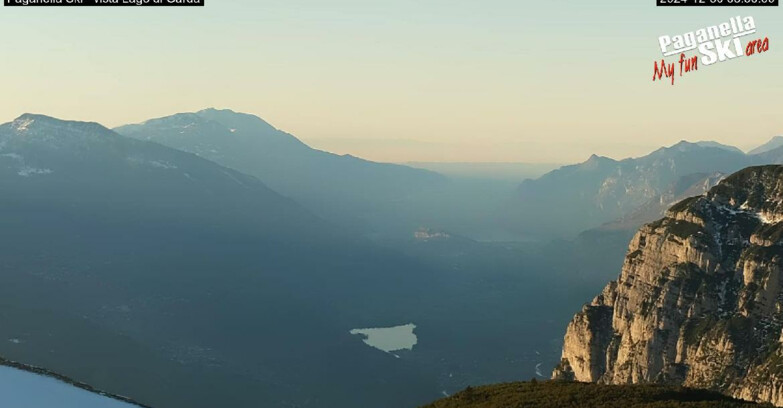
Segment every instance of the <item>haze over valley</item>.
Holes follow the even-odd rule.
[[[232,0],[99,2],[42,0],[0,5],[2,49],[0,115],[0,408],[415,408],[713,408],[783,406],[783,137],[780,114],[783,55],[777,47],[783,31],[776,0],[544,2],[503,0],[477,1]],[[729,33],[740,19],[749,29]],[[709,41],[689,41],[702,33]]]
[[[731,173],[751,165],[783,163],[783,147],[774,141],[750,154],[716,143],[680,142],[638,158],[615,160],[595,155],[584,162],[552,169],[552,165],[387,164],[316,150],[256,116],[229,110],[206,109],[109,129],[97,123],[70,121],[28,113],[0,127],[0,266],[4,272],[0,293],[0,356],[44,368],[99,389],[157,407],[255,406],[260,400],[271,406],[328,407],[417,406],[472,385],[545,377],[559,361],[567,320],[620,270],[632,234],[643,224],[660,218],[674,202],[706,192]]]

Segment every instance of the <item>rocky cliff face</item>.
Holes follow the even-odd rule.
[[[712,389],[749,400],[764,401],[783,407],[783,281],[783,166],[750,167],[730,176],[702,196],[687,199],[673,206],[663,219],[643,226],[632,239],[619,279],[608,284],[602,293],[576,315],[568,326],[560,365],[554,370],[553,377],[614,384],[660,382]]]

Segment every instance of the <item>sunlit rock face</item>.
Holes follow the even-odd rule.
[[[744,399],[769,402],[783,407],[783,350],[782,346],[783,308],[783,166],[750,167],[732,175],[703,195],[685,200],[673,206],[663,219],[643,226],[632,239],[620,276],[574,317],[567,329],[561,363],[553,373],[553,377],[615,384],[661,382],[713,389]]]

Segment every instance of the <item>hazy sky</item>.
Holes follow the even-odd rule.
[[[0,90],[0,121],[5,122],[24,112],[43,113],[67,119],[93,120],[111,126],[208,107],[229,108],[256,114],[316,147],[386,161],[488,161],[569,162],[585,160],[592,152],[617,158],[644,154],[656,147],[680,141],[711,139],[749,149],[783,132],[783,74],[783,42],[783,10],[776,8],[655,8],[653,0],[585,1],[549,1],[544,5],[521,1],[396,0],[392,1],[266,0],[208,0],[204,8],[0,8]],[[770,37],[770,52],[704,67],[670,85],[651,81],[654,61],[662,58],[656,38],[718,24],[735,15],[754,15],[760,35]]]

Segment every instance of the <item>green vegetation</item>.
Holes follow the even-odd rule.
[[[450,397],[432,403],[423,408],[710,408],[765,407],[771,406],[736,400],[715,392],[687,388],[652,385],[607,385],[572,382],[552,381],[542,382],[530,381],[468,388]]]

